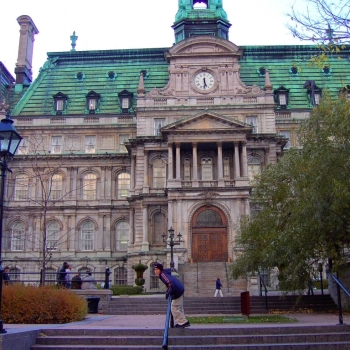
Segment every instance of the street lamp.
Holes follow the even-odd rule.
[[[2,247],[3,225],[4,199],[5,191],[5,187],[6,171],[11,171],[7,166],[7,162],[11,160],[15,154],[22,139],[13,125],[13,120],[10,119],[10,115],[8,109],[5,114],[5,119],[2,119],[0,123],[0,189],[1,193],[0,194],[0,333],[6,333],[3,327],[3,323],[1,315],[2,297],[3,271],[4,272],[2,265]]]
[[[178,241],[174,241],[174,230],[172,227],[168,230],[169,234],[169,238],[167,241],[166,236],[164,233],[162,234],[163,242],[165,242],[170,246],[171,252],[171,258],[170,267],[172,271],[176,270],[174,269],[173,252],[173,247],[176,245],[180,245],[181,241],[181,238],[182,236],[180,232],[177,236],[178,237]]]

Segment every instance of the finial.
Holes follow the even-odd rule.
[[[76,42],[78,38],[79,37],[75,35],[75,31],[74,31],[72,36],[70,36],[72,49],[71,50],[71,51],[75,51]]]

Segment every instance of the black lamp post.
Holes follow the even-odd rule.
[[[176,270],[174,269],[173,252],[173,247],[176,245],[180,245],[181,241],[181,238],[182,236],[180,232],[177,236],[178,237],[178,241],[174,241],[174,230],[172,227],[168,230],[169,234],[169,240],[166,239],[166,235],[164,233],[162,234],[163,242],[165,242],[170,246],[171,252],[171,258],[170,267],[172,271]]]
[[[3,327],[3,323],[1,315],[2,297],[3,271],[4,272],[2,265],[2,246],[3,224],[4,201],[5,189],[6,171],[11,171],[7,166],[7,162],[10,161],[15,154],[22,139],[13,125],[13,120],[10,119],[9,111],[6,111],[5,115],[5,119],[2,119],[0,123],[0,191],[1,189],[0,198],[0,333],[6,333]]]

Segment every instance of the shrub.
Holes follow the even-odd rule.
[[[141,286],[136,286],[118,285],[113,285],[111,288],[113,295],[132,295],[141,294],[143,290],[143,287]]]
[[[87,313],[87,305],[86,301],[68,290],[64,289],[59,289],[48,286],[37,287],[28,285],[18,284],[3,286],[2,320],[7,323],[43,324],[65,323],[79,321],[84,319]]]

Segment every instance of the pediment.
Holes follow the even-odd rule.
[[[171,59],[169,58],[180,55],[197,54],[232,54],[239,57],[242,55],[243,51],[239,49],[239,47],[227,40],[215,37],[207,36],[197,36],[181,41],[169,49],[169,53],[167,55],[167,59]]]
[[[175,132],[189,132],[198,131],[202,132],[225,131],[238,131],[238,130],[246,132],[251,131],[252,127],[245,123],[233,118],[224,116],[211,112],[207,112],[207,111],[196,115],[184,118],[177,121],[162,128],[162,132]]]

